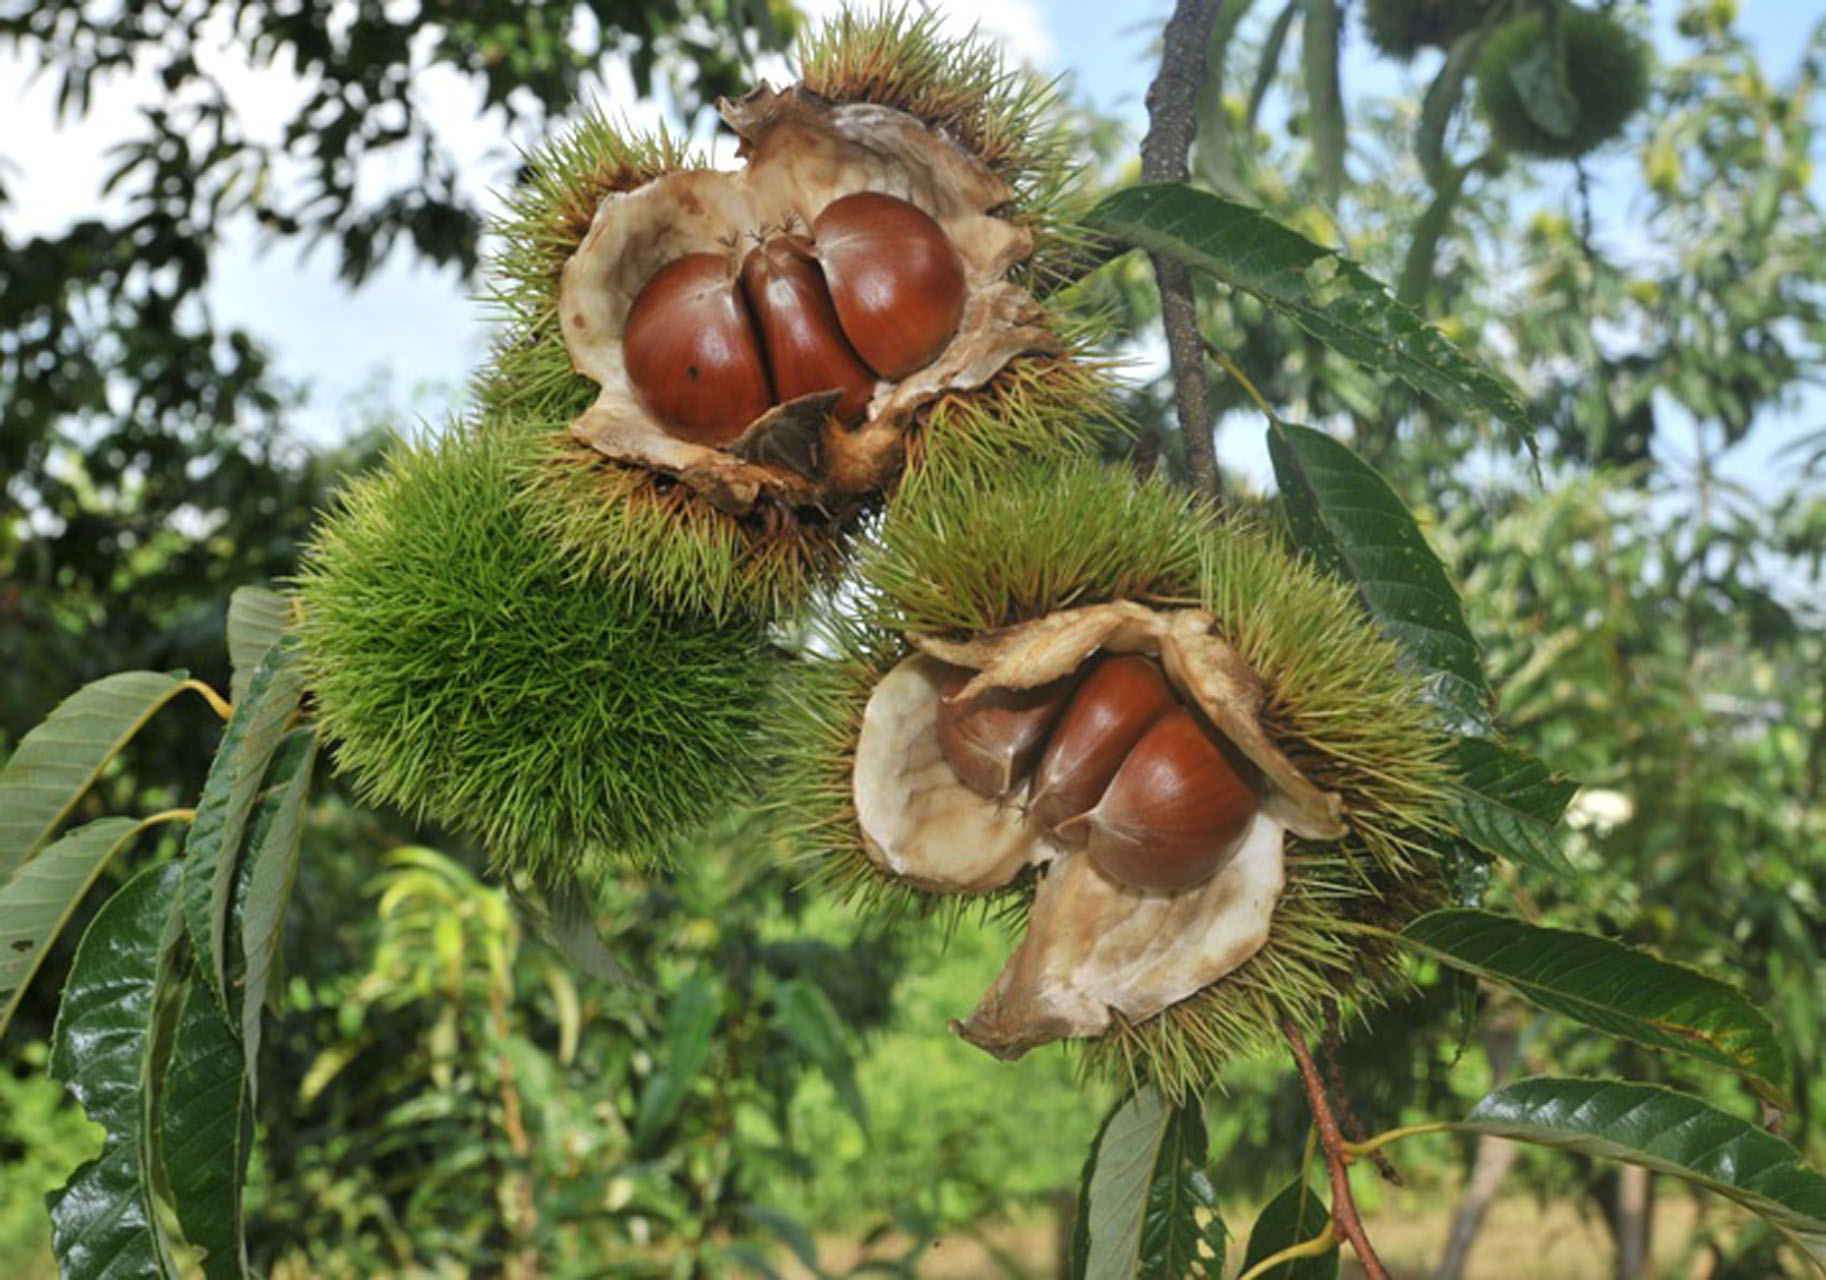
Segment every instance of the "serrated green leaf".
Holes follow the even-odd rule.
[[[1178,1107],[1170,1104],[1157,1088],[1149,1086],[1124,1099],[1112,1112],[1093,1145],[1081,1186],[1074,1260],[1078,1276],[1112,1280],[1146,1277],[1170,1280],[1194,1274],[1221,1274],[1222,1225],[1213,1234],[1198,1220],[1198,1211],[1215,1212],[1215,1195],[1204,1169],[1207,1141],[1200,1104],[1194,1096]]]
[[[1263,1207],[1250,1231],[1243,1267],[1244,1272],[1285,1249],[1317,1238],[1329,1229],[1331,1219],[1327,1206],[1304,1178],[1296,1178],[1280,1191]],[[1335,1247],[1326,1253],[1285,1262],[1263,1273],[1261,1280],[1336,1280],[1340,1267],[1340,1253]]]
[[[1515,388],[1498,374],[1463,355],[1452,343],[1350,260],[1310,240],[1255,209],[1180,184],[1164,183],[1127,188],[1105,198],[1091,214],[1094,224],[1122,241],[1179,259],[1224,284],[1255,296],[1345,357],[1403,381],[1453,412],[1494,415],[1532,447],[1532,427]]]
[[[71,831],[23,867],[0,888],[0,1037],[4,1034],[22,996],[57,936],[112,857],[149,824],[140,820],[118,817],[101,819]]]
[[[1578,784],[1554,776],[1541,761],[1518,749],[1484,737],[1465,737],[1454,748],[1458,786],[1450,807],[1450,820],[1473,845],[1491,854],[1569,878],[1575,874],[1560,848],[1555,830]]]
[[[1484,911],[1451,909],[1430,912],[1410,923],[1400,936],[1407,945],[1454,967],[1501,984],[1542,1007],[1648,1047],[1682,1053],[1744,1073],[1760,1095],[1775,1106],[1786,1106],[1787,1062],[1770,1021],[1736,989],[1696,971],[1601,937],[1542,926]]]
[[[303,678],[292,658],[291,644],[282,640],[269,651],[251,680],[246,695],[237,703],[214,757],[185,848],[182,900],[185,919],[202,977],[226,1011],[225,942],[235,872],[248,819],[286,723],[302,701]]]
[[[1456,1128],[1620,1160],[1686,1179],[1744,1205],[1784,1233],[1818,1261],[1826,1257],[1826,1177],[1803,1165],[1795,1148],[1752,1124],[1698,1099],[1657,1086],[1621,1082],[1539,1077],[1515,1082],[1483,1098]]]
[[[61,1189],[47,1197],[53,1225],[53,1247],[66,1277],[77,1280],[108,1276],[176,1276],[178,1272],[152,1191],[158,1179],[154,1137],[148,1122],[163,1035],[159,1025],[176,1007],[165,995],[173,976],[173,953],[183,928],[175,905],[180,871],[169,862],[139,874],[107,901],[84,934],[65,986],[52,1041],[50,1072],[69,1087],[89,1116],[106,1130],[102,1154],[79,1167]]]
[[[239,900],[241,951],[240,1035],[250,1093],[256,1080],[261,1033],[261,1017],[282,939],[285,913],[295,879],[305,811],[318,741],[315,726],[306,726],[288,732],[274,751],[264,790],[249,823],[247,843],[248,877],[245,897]]]
[[[182,1008],[158,1100],[158,1149],[184,1240],[201,1252],[200,1269],[207,1280],[233,1280],[246,1274],[242,1211],[242,1192],[252,1133],[251,1105],[240,1042],[212,998],[199,984],[190,983],[182,998]]]
[[[702,975],[693,975],[684,982],[673,998],[669,1012],[664,1057],[643,1088],[637,1109],[633,1136],[636,1149],[644,1152],[673,1118],[709,1059],[713,1041],[713,1034],[722,1011],[718,989]]]
[[[1329,205],[1335,207],[1341,196],[1344,180],[1346,129],[1339,73],[1341,22],[1337,0],[1307,0],[1302,43],[1302,55],[1307,101],[1307,122],[1322,193]]]
[[[232,672],[231,699],[237,706],[244,698],[258,665],[284,633],[289,622],[290,604],[286,597],[269,589],[258,587],[240,587],[231,594],[227,615],[226,632]]]
[[[778,985],[774,994],[773,1025],[778,1032],[808,1055],[818,1066],[865,1135],[869,1128],[866,1104],[856,1081],[854,1062],[845,1040],[842,1020],[823,990],[815,984],[801,979],[792,979]]]
[[[1444,170],[1444,139],[1451,120],[1463,98],[1465,87],[1491,28],[1482,27],[1454,41],[1439,72],[1426,90],[1414,137],[1414,151],[1428,180],[1437,190]]]
[[[1312,428],[1277,422],[1268,429],[1270,455],[1296,542],[1323,566],[1352,584],[1383,632],[1401,648],[1424,678],[1430,698],[1454,732],[1489,732],[1494,727],[1478,647],[1467,626],[1458,594],[1407,507],[1377,472],[1343,444]]]
[[[25,736],[0,773],[0,884],[43,848],[107,763],[155,713],[185,687],[185,674],[132,671],[107,676],[79,689]]]

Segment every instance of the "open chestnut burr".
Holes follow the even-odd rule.
[[[557,304],[566,348],[575,369],[600,385],[597,400],[571,426],[578,442],[614,461],[670,475],[726,513],[741,516],[765,500],[776,510],[845,513],[892,480],[906,460],[906,437],[923,405],[981,388],[1017,357],[1061,354],[1040,307],[1012,277],[1033,252],[1033,232],[1005,215],[1016,199],[1012,187],[975,155],[910,114],[871,103],[836,103],[796,89],[764,88],[720,107],[741,140],[739,170],[679,169],[604,196],[583,242],[563,267]]]

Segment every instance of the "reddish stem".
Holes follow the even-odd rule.
[[[1389,1274],[1374,1251],[1352,1198],[1348,1173],[1349,1158],[1344,1150],[1344,1140],[1332,1112],[1322,1079],[1302,1034],[1290,1018],[1283,1015],[1280,1024],[1297,1062],[1329,1171],[1332,1189],[1332,1214],[1335,1231],[1351,1244],[1364,1269],[1367,1280],[1390,1280]]]

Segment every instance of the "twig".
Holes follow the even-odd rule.
[[[1410,1137],[1450,1131],[1451,1125],[1447,1122],[1428,1122],[1396,1128],[1373,1135],[1363,1141],[1342,1143],[1344,1152],[1352,1158],[1372,1157],[1385,1146]]]
[[[1196,128],[1196,100],[1205,75],[1206,52],[1217,0],[1179,0],[1165,28],[1160,69],[1146,96],[1150,125],[1141,147],[1141,177],[1144,182],[1184,181],[1189,175],[1188,156]],[[1150,254],[1162,303],[1162,317],[1174,379],[1176,408],[1192,485],[1198,492],[1216,498],[1220,491],[1197,311],[1190,269],[1163,253]]]
[[[1302,1034],[1290,1017],[1283,1015],[1281,1021],[1283,1033],[1293,1051],[1326,1158],[1332,1189],[1332,1216],[1335,1231],[1351,1244],[1364,1269],[1367,1280],[1390,1280],[1389,1274],[1371,1245],[1352,1198],[1348,1172],[1349,1154],[1332,1113],[1323,1082]]]
[[[1326,1064],[1326,1076],[1339,1118],[1341,1130],[1349,1141],[1348,1145],[1361,1143],[1368,1131],[1356,1114],[1351,1104],[1344,1077],[1342,1054],[1343,1050],[1343,1035],[1338,1005],[1336,999],[1328,998],[1323,1003],[1326,1026],[1321,1045]],[[1381,1176],[1393,1185],[1405,1185],[1398,1171],[1386,1154],[1373,1149],[1368,1154]]]

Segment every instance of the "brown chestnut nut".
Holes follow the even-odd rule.
[[[853,426],[862,420],[877,381],[845,337],[822,274],[803,239],[774,234],[746,254],[741,271],[741,284],[758,327],[775,396],[781,403],[819,392],[835,390],[843,392],[834,412],[843,423]]]
[[[965,701],[955,696],[976,673],[960,667],[940,682],[941,699],[936,728],[941,750],[961,781],[974,792],[993,799],[1008,795],[1030,773],[1077,682],[1073,675],[1027,690],[991,689]]]
[[[1084,837],[1087,855],[1102,873],[1123,884],[1147,890],[1176,891],[1204,882],[1225,865],[1242,841],[1258,805],[1253,791],[1195,715],[1182,707],[1157,718],[1130,751],[1094,810],[1068,823],[1060,838]]]
[[[917,206],[878,192],[860,192],[833,201],[813,220],[812,237],[843,331],[866,364],[884,379],[899,380],[932,362],[948,345],[962,318],[966,292],[963,262],[938,223]]]
[[[638,293],[629,312],[622,339],[627,375],[647,408],[680,438],[698,445],[715,446],[735,440],[772,402],[766,370],[752,321],[726,257],[701,252],[680,257],[661,268]]]
[[[1040,760],[1029,803],[1029,813],[1046,828],[1055,830],[1070,819],[1090,811],[1096,805],[1129,752],[1154,720],[1178,704],[1157,663],[1136,654],[1098,658],[1067,706]]]

